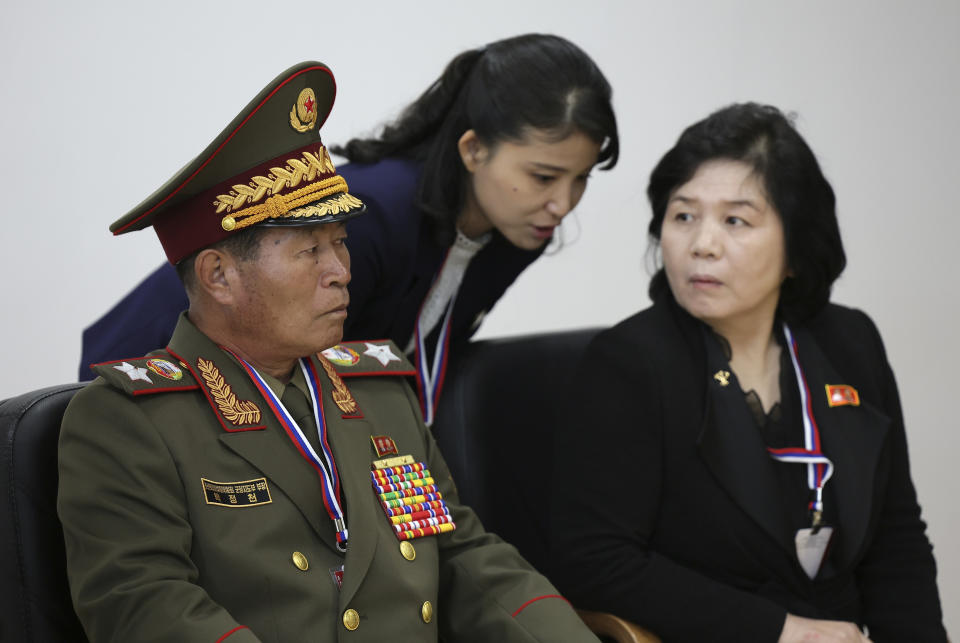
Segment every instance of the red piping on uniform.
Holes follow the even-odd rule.
[[[331,72],[326,67],[315,66],[304,69],[289,77],[279,85],[252,110],[248,115],[207,159],[201,166],[163,199],[148,210],[113,233],[115,236],[123,233],[131,226],[154,211],[175,195],[195,177],[220,151],[258,110],[280,89],[299,75],[313,70],[322,69],[326,70],[334,84],[334,99],[336,94],[336,85]],[[324,124],[320,123],[317,129]]]
[[[405,376],[416,375],[416,371],[411,370],[409,371],[379,371],[357,372],[346,372],[336,371],[341,378],[349,377],[370,376],[397,375],[403,375]]]
[[[234,633],[242,629],[250,629],[246,626],[241,625],[227,632],[217,639],[215,643],[220,643],[226,639]]]
[[[511,616],[515,618],[515,617],[528,606],[533,603],[542,599],[555,598],[561,599],[569,604],[569,601],[564,597],[560,595],[544,595],[529,600],[522,605]]]
[[[251,431],[257,431],[266,429],[265,425],[256,425],[256,426],[237,428],[232,428],[224,426],[223,429],[229,433],[235,433]]]
[[[132,392],[133,396],[158,393],[164,393],[169,392],[194,390],[200,388],[200,384],[193,384],[193,385],[177,387],[158,388],[148,389],[140,389]]]
[[[199,385],[200,379],[193,370],[182,357],[177,354],[168,346],[166,349],[168,353],[180,362],[191,374],[198,383],[197,387],[203,394],[214,412],[214,414],[225,431],[229,433],[233,433],[256,430],[263,430],[266,428],[265,424],[251,427],[239,428],[231,428],[227,426],[214,402],[205,387]]]
[[[346,346],[351,346],[378,342],[385,343],[391,341],[389,338],[382,338],[380,339],[354,340],[352,341],[342,341],[337,345]]]
[[[139,356],[137,357],[126,358],[94,363],[88,365],[91,370],[94,366],[112,364],[124,362],[130,360],[134,360],[143,359],[145,356]]]
[[[134,396],[146,394],[175,391],[180,391],[193,390],[199,387],[199,383],[191,385],[187,385],[179,387],[175,387],[147,389],[138,390],[131,392]],[[139,357],[137,358],[129,358],[113,360],[91,364],[87,366],[92,370],[94,366],[113,364],[142,359],[145,357]],[[187,369],[191,374],[195,376],[189,369]]]

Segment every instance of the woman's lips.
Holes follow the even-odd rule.
[[[721,281],[711,276],[698,274],[690,277],[689,282],[695,287],[699,287],[708,288],[722,285]]]
[[[542,239],[548,239],[552,237],[556,226],[541,226],[533,225],[533,233],[535,237]]]

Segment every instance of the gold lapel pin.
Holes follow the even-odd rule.
[[[723,388],[729,385],[730,372],[725,370],[720,370],[713,375],[713,377]]]

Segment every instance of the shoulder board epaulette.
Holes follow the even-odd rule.
[[[92,370],[105,379],[108,383],[132,396],[197,389],[199,385],[188,369],[167,354],[159,354],[122,360],[117,360],[91,365]]]
[[[414,375],[415,371],[413,366],[391,340],[377,340],[375,341],[359,341],[343,342],[323,351],[319,354],[330,363],[341,377],[375,376],[380,375]]]

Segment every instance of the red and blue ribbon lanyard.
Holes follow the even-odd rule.
[[[449,333],[452,314],[458,291],[453,292],[448,303],[440,328],[436,347],[433,356],[432,369],[428,359],[421,328],[421,318],[424,306],[433,294],[429,291],[418,312],[415,330],[415,359],[417,370],[418,395],[425,424],[430,427],[433,423],[445,375],[449,353]],[[442,273],[450,254],[449,249],[437,275],[437,281]]]
[[[783,328],[799,388],[804,430],[804,447],[778,448],[767,448],[771,456],[781,462],[806,464],[808,469],[808,487],[816,493],[809,507],[813,514],[812,522],[815,528],[819,527],[822,520],[823,510],[823,488],[832,475],[834,468],[832,462],[822,453],[818,426],[813,414],[809,388],[799,363],[797,343],[788,326],[784,323]]]
[[[314,468],[320,479],[325,508],[333,523],[336,534],[337,547],[342,553],[346,551],[348,535],[345,515],[342,508],[340,482],[332,451],[329,445],[324,416],[318,375],[312,363],[308,359],[300,358],[299,364],[310,392],[310,399],[317,428],[322,457],[317,454],[295,420],[259,374],[246,361],[234,354],[246,371],[270,407],[299,452]]]

